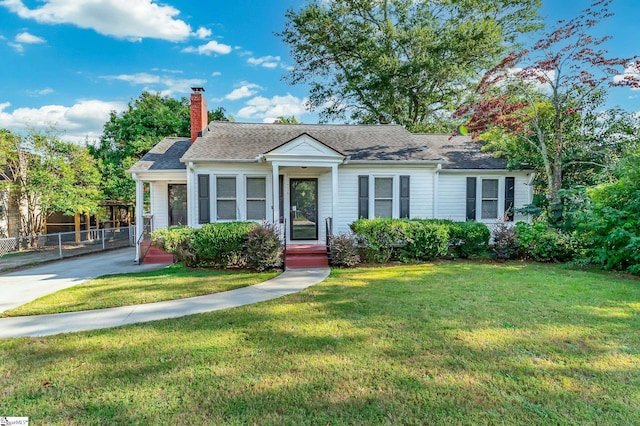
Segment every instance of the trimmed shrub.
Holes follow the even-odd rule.
[[[457,258],[466,258],[483,254],[487,251],[491,234],[490,230],[485,224],[471,221],[469,222],[450,222],[448,226],[449,230],[449,242],[450,254]]]
[[[445,224],[427,220],[410,220],[408,223],[407,243],[400,251],[400,259],[404,261],[418,260],[422,261],[426,260],[430,260],[446,256],[448,252],[449,232],[447,225]]]
[[[358,252],[358,238],[352,233],[341,233],[331,237],[330,242],[330,250],[332,266],[343,267],[352,267],[361,261]]]
[[[493,243],[491,246],[492,257],[497,260],[507,260],[516,258],[518,255],[519,246],[516,234],[515,227],[510,225],[505,222],[499,222],[493,226],[492,231]]]
[[[364,260],[368,262],[379,263],[385,263],[392,259],[404,261],[421,260],[429,260],[447,255],[448,246],[448,230],[446,225],[438,221],[422,220],[390,219],[360,219],[352,224],[351,228],[361,243]]]
[[[261,226],[255,227],[249,231],[245,245],[246,266],[259,272],[281,268],[283,248],[281,242],[279,229],[276,225],[266,223]]]
[[[254,222],[226,222],[222,223],[212,223],[204,225],[194,233],[191,244],[197,257],[199,264],[209,266],[224,268],[232,266],[243,266],[245,262],[245,258],[243,249],[249,233],[253,228],[259,226]]]
[[[577,239],[570,235],[552,227],[547,223],[543,221],[537,221],[533,225],[522,222],[517,222],[515,231],[518,242],[520,256],[526,259],[530,259],[541,262],[559,262],[570,261],[578,255],[580,246]]]
[[[365,261],[373,263],[385,263],[393,258],[397,258],[397,254],[400,247],[404,247],[408,241],[408,233],[409,221],[405,220],[383,219],[361,219],[351,224],[351,229],[358,237],[360,244],[363,248],[362,254]]]
[[[198,264],[197,256],[194,249],[191,244],[194,235],[197,230],[185,227],[171,227],[164,229],[154,231],[151,236],[153,243],[161,249],[175,256],[178,261],[184,262],[186,266],[192,267]]]

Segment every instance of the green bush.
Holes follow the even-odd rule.
[[[351,224],[351,229],[357,236],[363,249],[363,257],[366,262],[377,263],[385,263],[393,258],[397,258],[399,248],[404,247],[408,242],[408,233],[409,221],[405,220],[383,219],[361,219]]]
[[[245,262],[245,257],[243,249],[249,233],[253,228],[259,226],[254,222],[225,222],[221,223],[213,223],[204,225],[194,233],[191,244],[197,257],[199,264],[209,266],[224,268],[232,266],[243,266]]]
[[[575,258],[579,253],[579,249],[580,245],[577,239],[570,234],[561,231],[552,227],[547,223],[543,221],[537,221],[533,225],[523,222],[518,222],[515,230],[519,248],[520,256],[526,259],[530,259],[541,262],[560,262],[569,261]]]
[[[471,221],[472,222],[451,222],[448,224],[449,232],[449,242],[450,254],[457,258],[468,258],[472,256],[480,255],[486,252],[488,248],[491,232],[485,224]]]
[[[448,245],[448,230],[446,225],[438,221],[395,219],[360,219],[352,224],[351,228],[358,238],[363,248],[363,256],[366,262],[385,263],[392,259],[404,261],[419,260],[429,260],[447,255]]]
[[[192,267],[197,265],[198,261],[195,251],[191,244],[194,234],[196,230],[192,228],[182,227],[171,227],[164,229],[154,231],[151,236],[153,243],[158,247],[166,252],[174,255],[178,261],[184,262],[187,266]]]
[[[493,226],[492,231],[493,242],[491,245],[491,254],[494,259],[504,261],[518,257],[519,247],[515,229],[515,227],[505,222],[501,221]]]
[[[579,229],[584,236],[587,246],[586,261],[598,265],[607,270],[618,270],[640,275],[640,152],[631,155],[622,162],[615,171],[617,180],[588,189],[589,202],[578,218],[580,224]]]
[[[446,256],[448,252],[449,233],[447,224],[426,220],[412,220],[408,222],[407,244],[400,249],[400,259],[404,261],[420,260],[421,261],[430,260]]]
[[[245,246],[246,266],[259,272],[281,268],[282,264],[282,257],[283,249],[278,228],[275,224],[264,224],[261,226],[255,227],[250,230],[248,234]]]
[[[360,259],[358,252],[358,239],[353,233],[341,233],[331,237],[330,242],[330,248],[331,262],[332,266],[343,267],[352,267],[359,263]]]

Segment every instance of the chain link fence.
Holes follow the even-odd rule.
[[[135,246],[135,225],[127,227],[111,228],[66,232],[36,236],[24,236],[0,239],[0,264],[5,263],[12,259],[20,259],[20,263],[28,264],[30,260],[33,262],[57,259],[116,248]]]

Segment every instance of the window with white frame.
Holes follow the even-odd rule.
[[[246,177],[246,216],[247,220],[258,220],[262,221],[266,219],[266,177]]]
[[[481,179],[481,219],[498,219],[499,194],[499,179]]]
[[[389,177],[376,177],[374,180],[374,217],[385,218],[392,218],[393,214],[393,178]]]
[[[217,220],[233,220],[237,219],[236,196],[236,177],[216,177],[216,212]]]

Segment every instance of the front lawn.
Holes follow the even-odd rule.
[[[0,340],[0,414],[27,417],[37,424],[306,424],[311,425],[398,424],[637,424],[640,412],[640,281],[615,275],[568,270],[555,266],[516,263],[499,264],[459,262],[333,271],[328,280],[297,294],[242,308],[125,327],[42,338]]]
[[[262,273],[251,273],[243,271],[213,271],[201,269],[189,269],[179,263],[157,270],[137,273],[113,275],[97,278],[43,297],[11,310],[4,312],[1,316],[13,316],[36,315],[108,308],[192,297],[226,291],[259,283],[274,277],[279,274],[274,272]]]

